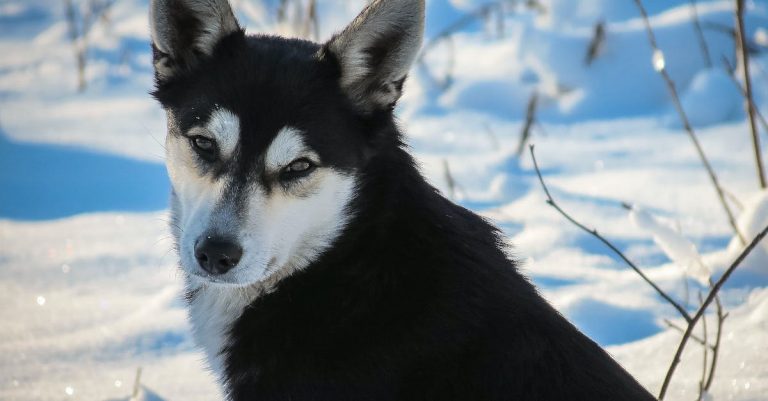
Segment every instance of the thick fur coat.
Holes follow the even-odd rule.
[[[173,186],[173,230],[187,282],[190,313],[197,341],[203,348],[229,399],[236,401],[471,401],[645,401],[655,399],[606,353],[552,308],[517,270],[497,229],[480,217],[446,199],[424,180],[407,150],[392,113],[409,67],[418,52],[423,28],[424,0],[376,0],[345,30],[325,44],[266,36],[245,36],[225,0],[153,0],[151,13],[157,88],[154,94],[169,115],[168,166]]]

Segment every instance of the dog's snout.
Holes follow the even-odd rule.
[[[231,239],[211,237],[205,237],[197,242],[195,246],[195,257],[201,268],[209,273],[218,275],[226,273],[238,264],[242,256],[243,252],[241,246]]]

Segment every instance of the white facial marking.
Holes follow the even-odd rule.
[[[173,208],[175,219],[174,233],[177,237],[182,268],[186,273],[186,289],[197,292],[190,302],[189,315],[196,341],[205,351],[210,368],[220,379],[224,378],[225,359],[222,353],[230,343],[228,333],[232,325],[250,303],[260,295],[274,290],[281,280],[306,267],[333,244],[352,217],[348,207],[355,195],[356,181],[355,174],[320,165],[308,175],[289,182],[278,182],[275,177],[266,189],[261,181],[252,181],[243,189],[246,205],[242,216],[236,217],[226,209],[231,202],[224,197],[228,177],[226,173],[216,178],[200,171],[197,159],[188,140],[180,135],[169,135],[167,142],[167,166],[174,190]],[[194,243],[198,238],[211,230],[234,237],[244,250],[239,264],[227,273],[213,277],[205,277],[194,256]],[[305,157],[319,163],[319,156],[304,142],[302,132],[294,128],[286,127],[281,129],[264,154],[265,168],[273,174],[294,160]],[[222,152],[230,142],[221,139],[239,123],[232,113],[222,111],[204,128],[217,136]],[[174,126],[173,116],[169,113],[169,123]]]
[[[316,161],[317,158],[315,153],[308,150],[304,142],[300,131],[291,127],[284,127],[272,141],[266,153],[265,162],[266,171],[274,172],[290,163],[300,157],[309,157]]]
[[[206,126],[207,130],[212,134],[217,141],[222,157],[226,158],[230,156],[234,150],[239,140],[240,132],[240,122],[238,117],[230,111],[222,108],[218,108],[212,113]]]
[[[245,227],[249,227],[241,240],[245,250],[241,264],[252,267],[239,273],[238,280],[263,283],[267,291],[281,279],[306,266],[334,242],[351,217],[347,208],[354,195],[356,181],[353,176],[329,167],[320,166],[309,175],[292,182],[277,184],[269,192],[254,187],[248,194]],[[305,157],[318,163],[318,156],[305,144],[301,131],[292,127],[283,127],[265,152],[265,167],[268,172],[275,172],[298,158]]]

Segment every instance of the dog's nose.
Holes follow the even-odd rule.
[[[209,273],[217,275],[224,274],[236,266],[239,262],[242,255],[242,248],[235,242],[229,239],[210,237],[205,237],[195,245],[195,256],[201,268]]]

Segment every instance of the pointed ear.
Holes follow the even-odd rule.
[[[223,38],[235,32],[242,32],[227,0],[151,0],[150,11],[150,22],[153,47],[153,62],[158,80],[163,80],[169,78],[180,71],[192,68],[200,58],[211,55],[216,45]]]
[[[335,35],[324,47],[324,51],[332,53],[339,62],[341,70],[340,85],[352,101],[365,112],[392,108],[400,96],[405,78],[422,44],[424,26],[425,0],[375,0],[346,28],[339,34]]]

